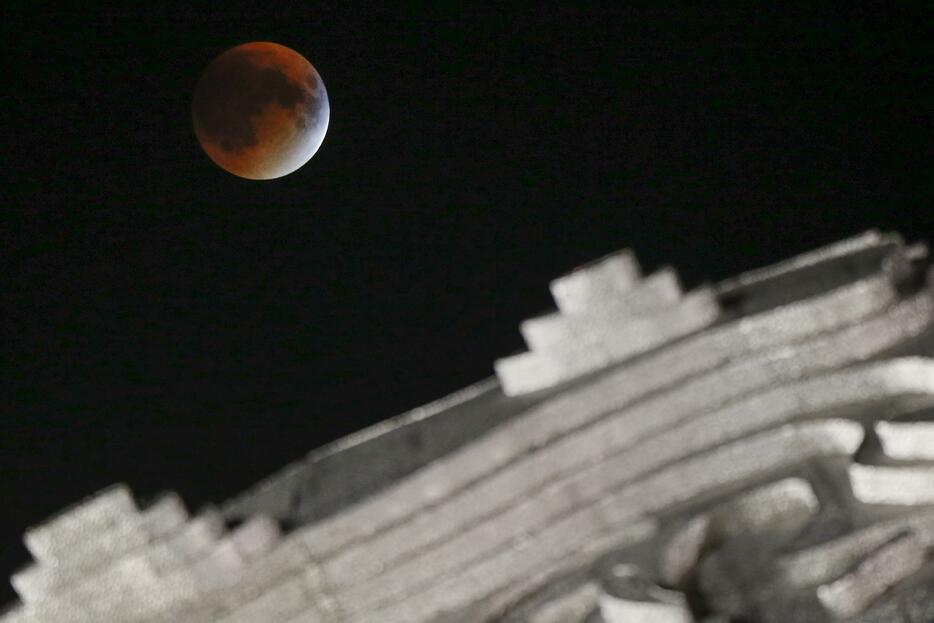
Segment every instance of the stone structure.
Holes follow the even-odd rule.
[[[24,540],[35,561],[11,579],[21,600],[0,617],[1,623],[358,623],[499,622],[503,623],[752,621],[804,623],[826,621],[929,623],[934,619],[934,345],[934,300],[925,247],[906,245],[898,236],[871,232],[729,281],[683,293],[673,270],[666,268],[645,277],[629,251],[609,256],[552,282],[557,311],[521,323],[528,351],[496,361],[496,377],[312,453],[234,500],[192,516],[171,493],[140,506],[125,486],[104,491],[27,532]]]

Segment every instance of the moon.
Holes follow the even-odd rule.
[[[196,137],[206,154],[219,166],[234,175],[253,180],[267,180],[281,177],[293,172],[309,161],[322,144],[328,127],[330,112],[327,91],[319,73],[305,57],[290,48],[272,42],[252,42],[236,46],[222,53],[208,65],[196,86],[192,102],[192,121]]]

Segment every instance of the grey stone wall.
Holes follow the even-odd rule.
[[[332,622],[529,621],[931,621],[934,617],[934,373],[934,308],[926,248],[906,245],[897,234],[869,233],[724,282],[684,292],[670,267],[644,277],[635,255],[626,250],[577,269],[551,284],[557,311],[521,323],[528,350],[496,362],[497,376],[309,455],[215,510],[191,518],[178,498],[170,494],[141,509],[124,486],[105,491],[34,528],[24,539],[36,562],[12,578],[20,598],[1,619],[2,623],[87,621],[144,622]]]

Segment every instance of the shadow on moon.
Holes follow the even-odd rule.
[[[327,126],[329,114],[327,95],[319,75],[312,65],[298,53],[277,44],[258,42],[238,46],[223,53],[210,64],[197,84],[192,104],[192,116],[196,134],[205,151],[221,167],[239,176],[254,179],[269,179],[287,174],[304,164],[315,152],[323,139]]]

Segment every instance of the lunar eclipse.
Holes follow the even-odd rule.
[[[220,167],[237,176],[255,180],[273,179],[292,173],[310,160],[323,141],[329,123],[329,102],[324,84],[318,72],[306,58],[290,48],[272,42],[253,42],[236,46],[224,52],[208,65],[196,86],[192,104],[192,122],[197,139],[208,156]]]

